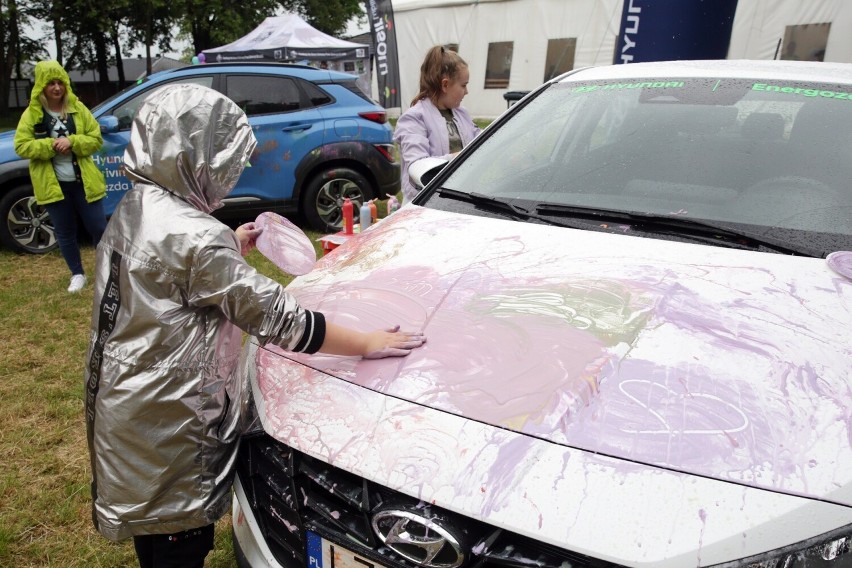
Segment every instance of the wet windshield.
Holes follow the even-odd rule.
[[[662,79],[639,82],[558,83],[545,91],[496,131],[440,184],[444,188],[498,198],[542,215],[570,216],[584,208],[658,217],[673,217],[709,221],[727,227],[748,227],[748,234],[771,234],[787,241],[823,241],[814,248],[823,251],[852,247],[852,162],[849,149],[852,129],[852,90],[848,86],[825,84],[797,84],[736,79]]]

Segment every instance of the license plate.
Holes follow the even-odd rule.
[[[361,556],[338,544],[328,541],[318,534],[311,531],[306,531],[307,541],[307,556],[308,568],[385,568],[384,566]]]

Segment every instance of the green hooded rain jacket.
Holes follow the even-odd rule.
[[[44,113],[39,97],[47,84],[54,79],[59,79],[65,84],[69,115],[73,116],[76,133],[68,136],[82,179],[87,200],[91,203],[104,197],[106,192],[105,177],[91,157],[101,148],[103,141],[99,125],[89,110],[83,105],[72,91],[68,74],[57,61],[40,61],[35,68],[35,82],[27,109],[23,113],[16,130],[14,141],[14,147],[17,154],[23,158],[29,159],[29,170],[36,200],[41,205],[59,201],[64,198],[53,168],[52,159],[56,154],[52,147],[53,140],[50,136],[42,138],[35,138],[34,127],[43,121]]]

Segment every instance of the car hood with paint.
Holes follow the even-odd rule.
[[[424,331],[429,342],[406,357],[373,361],[329,356],[298,356],[274,349],[258,349],[254,397],[265,431],[288,445],[420,499],[561,546],[632,566],[706,565],[770,550],[804,534],[815,536],[852,523],[852,281],[833,271],[823,259],[779,255],[459,215],[409,205],[319,261],[315,270],[287,287],[308,308],[324,311],[331,322],[366,330],[395,326]]]

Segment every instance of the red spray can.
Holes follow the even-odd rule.
[[[349,198],[345,198],[342,207],[342,211],[344,227],[344,234],[351,235],[354,231],[353,223],[354,225],[354,220],[353,204]]]

